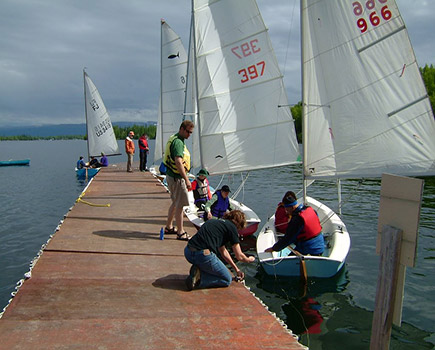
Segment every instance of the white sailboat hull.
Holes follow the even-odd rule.
[[[325,251],[323,256],[304,256],[305,263],[308,277],[326,278],[334,276],[340,271],[344,264],[350,248],[350,237],[345,225],[336,213],[333,212],[329,207],[310,197],[307,197],[307,205],[311,206],[318,213],[320,221],[322,224],[322,231],[325,237]],[[288,255],[292,252],[287,248],[279,252],[267,253],[266,249],[273,246],[278,240],[274,225],[275,218],[272,216],[260,232],[257,239],[257,253],[260,263],[267,274],[281,276],[300,276],[300,258],[294,255]]]
[[[232,207],[243,212],[246,216],[247,226],[243,230],[239,231],[239,235],[243,237],[251,235],[256,232],[261,221],[255,212],[251,209],[242,203],[230,198],[230,202]],[[197,207],[194,203],[194,199],[193,192],[189,192],[189,199],[190,205],[183,208],[185,214],[189,221],[193,223],[198,230],[204,222],[202,216],[204,212],[202,211],[198,211]],[[215,191],[210,188],[212,192]]]
[[[256,232],[261,221],[255,212],[251,209],[245,205],[233,199],[230,199],[231,205],[236,209],[241,210],[245,214],[247,221],[247,227],[238,233],[242,236],[247,236],[251,235]],[[189,193],[189,206],[185,206],[182,210],[191,223],[198,229],[201,227],[204,222],[202,218],[203,211],[198,211],[198,209],[194,203],[194,198],[193,193],[191,190]],[[166,182],[166,175],[162,175],[158,170],[157,166],[152,166],[150,169],[151,174],[155,177],[168,189]],[[189,173],[188,175],[192,182],[195,178],[194,175]],[[210,191],[214,192],[214,188],[210,187]]]

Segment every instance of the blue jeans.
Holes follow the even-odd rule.
[[[223,262],[212,252],[207,250],[195,251],[191,251],[187,245],[184,251],[186,260],[192,264],[197,266],[200,270],[200,281],[199,288],[220,287],[227,287],[231,284],[232,276],[230,272]]]

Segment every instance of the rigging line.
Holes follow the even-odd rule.
[[[231,198],[234,199],[236,198],[242,189],[244,189],[244,185],[247,180],[249,176],[249,171],[244,179],[243,177],[243,173],[241,173],[241,175],[242,181],[237,190],[236,190]]]
[[[365,179],[360,179],[355,187],[351,193],[346,199],[341,201],[341,207],[343,207],[343,203],[344,204],[350,201],[351,198],[356,194],[358,190],[361,186],[364,183]],[[335,215],[339,216],[341,216],[337,214],[338,210],[338,205],[335,209],[334,207],[335,210],[331,210],[330,214],[321,220],[320,224],[322,225],[330,219]],[[324,205],[322,202],[322,206]],[[319,209],[321,207],[320,205]]]

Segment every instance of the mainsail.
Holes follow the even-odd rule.
[[[117,142],[112,125],[111,120],[101,97],[96,87],[86,72],[84,71],[85,108],[87,131],[88,157],[95,156],[93,157],[101,156],[101,152],[107,156],[116,155],[120,155]]]
[[[392,173],[400,175],[435,175],[435,126],[434,117],[405,25],[394,0],[361,1],[301,0],[302,26],[304,132],[303,136],[304,152],[304,177],[309,178],[347,178],[378,177],[383,173]]]
[[[210,173],[219,174],[239,172],[281,166],[297,162],[297,158],[299,153],[293,119],[290,112],[280,70],[265,26],[255,0],[192,0],[194,58],[196,70],[197,104],[198,117],[195,131],[200,135],[200,152],[201,166],[207,168]]]
[[[166,143],[169,137],[178,131],[183,118],[183,111],[185,100],[186,77],[187,65],[187,55],[180,38],[164,20],[161,20],[161,92],[159,104],[159,112],[156,135],[155,151],[154,160],[156,164],[162,159]]]

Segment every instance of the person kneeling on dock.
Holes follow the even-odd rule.
[[[304,255],[308,255],[321,256],[324,250],[324,238],[322,232],[321,233],[322,228],[317,214],[313,208],[297,202],[296,195],[293,194],[288,196],[283,199],[283,203],[287,213],[292,216],[286,231],[285,235],[281,238],[271,247],[266,249],[265,252],[281,251],[281,250],[294,243],[296,244],[296,251]]]
[[[218,256],[221,256],[234,269],[236,280],[244,280],[244,273],[237,266],[225,246],[228,242],[232,245],[232,249],[236,258],[240,261],[250,263],[256,261],[253,256],[246,256],[241,250],[238,232],[246,226],[246,221],[245,214],[238,210],[232,210],[224,215],[222,219],[215,219],[209,220],[202,225],[199,230],[189,241],[184,251],[185,257],[192,265],[189,275],[186,280],[187,289],[217,287],[227,287],[231,284],[232,276],[228,269]]]

